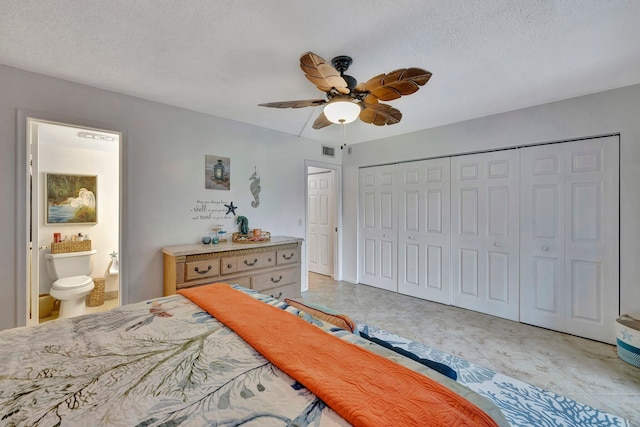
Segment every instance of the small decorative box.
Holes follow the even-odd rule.
[[[640,368],[640,320],[632,318],[631,316],[625,314],[616,319],[616,339],[618,356],[624,361],[632,365]]]

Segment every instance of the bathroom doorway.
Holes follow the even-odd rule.
[[[121,170],[122,132],[28,117],[26,117],[27,207],[26,314],[26,325],[33,325],[56,318],[60,302],[53,299],[49,294],[53,280],[47,268],[45,254],[52,252],[52,243],[59,238],[63,242],[62,251],[81,251],[87,248],[98,250],[93,257],[91,276],[94,280],[94,289],[86,298],[86,312],[105,311],[121,304],[120,232],[121,228]],[[89,180],[94,186],[88,191],[94,199],[93,209],[95,216],[88,219],[64,212],[84,203],[77,189],[65,189],[58,192],[70,192],[53,200],[52,193],[60,189],[59,178],[65,183],[79,178]]]

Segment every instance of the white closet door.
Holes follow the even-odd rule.
[[[450,305],[450,158],[437,159],[404,163],[399,166],[398,263],[398,289],[400,293]]]
[[[452,220],[451,256],[452,274],[452,304],[461,307],[513,320],[519,320],[519,194],[518,149],[452,157],[452,198],[451,202]]]
[[[525,322],[601,341],[613,343],[615,339],[614,327],[619,308],[619,136],[609,137],[527,148],[522,151],[522,193],[530,196],[529,207],[523,207],[522,225],[522,292],[521,320]]]
[[[308,238],[309,256],[309,270],[316,273],[331,276],[334,270],[333,255],[333,240],[334,228],[332,216],[333,209],[332,204],[333,171],[309,175],[308,180],[309,214],[309,234]]]
[[[398,165],[387,165],[360,169],[359,174],[359,255],[359,282],[392,291],[397,291],[398,287],[397,274],[397,187]]]

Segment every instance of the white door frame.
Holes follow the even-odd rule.
[[[14,321],[16,326],[25,326],[28,322],[30,310],[30,301],[28,297],[28,289],[30,289],[30,261],[29,254],[31,217],[30,194],[30,170],[29,166],[31,150],[31,135],[29,127],[33,121],[46,122],[67,126],[97,130],[120,134],[119,161],[120,188],[119,237],[119,246],[118,251],[120,259],[127,259],[128,252],[126,243],[124,239],[128,234],[128,222],[126,221],[128,209],[126,202],[127,198],[127,164],[126,160],[127,134],[127,129],[121,126],[68,117],[37,111],[17,109],[16,154],[16,225],[15,229],[16,277],[16,317]],[[120,264],[120,304],[128,304],[128,273],[127,262]],[[37,313],[37,294],[31,299],[36,301],[32,312]]]
[[[305,186],[305,217],[304,221],[305,229],[305,239],[308,232],[308,216],[309,212],[308,197],[308,182],[309,168],[313,167],[331,170],[334,171],[333,195],[334,197],[333,210],[335,231],[333,248],[334,258],[334,269],[333,276],[334,280],[342,280],[343,271],[342,264],[342,255],[341,251],[342,245],[342,169],[341,165],[333,164],[310,160],[305,160],[304,168]],[[308,245],[305,243],[303,254],[303,276],[302,290],[308,290]]]

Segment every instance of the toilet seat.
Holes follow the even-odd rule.
[[[63,291],[75,289],[79,288],[84,287],[92,283],[93,279],[88,276],[71,276],[73,277],[62,278],[55,281],[52,285],[52,289]]]

